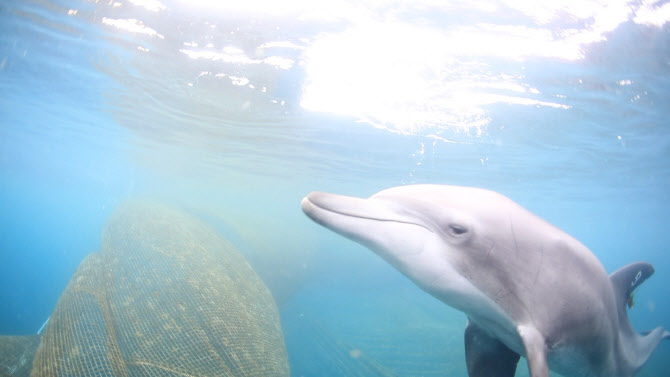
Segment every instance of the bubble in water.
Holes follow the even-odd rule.
[[[351,349],[349,352],[350,357],[356,359],[360,357],[362,353],[359,349]]]

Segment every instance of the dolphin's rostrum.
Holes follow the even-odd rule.
[[[659,327],[645,335],[638,334],[629,323],[626,307],[635,289],[655,271],[649,263],[638,262],[626,266],[608,276],[602,265],[588,249],[569,235],[526,210],[505,196],[484,189],[438,185],[409,185],[384,190],[367,199],[315,192],[302,199],[302,210],[314,221],[370,248],[423,289],[445,303],[465,313],[469,319],[465,334],[466,360],[469,377],[514,377],[519,356],[526,357],[531,377],[549,377],[549,368],[565,375],[587,377],[631,377],[640,369],[663,338],[670,338],[670,333]]]

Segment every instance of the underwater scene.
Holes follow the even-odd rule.
[[[306,1],[106,0],[0,0],[0,376],[399,376],[662,377],[670,370],[670,94],[670,2],[663,0]]]

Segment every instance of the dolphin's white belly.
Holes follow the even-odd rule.
[[[518,334],[518,331],[515,324],[510,321],[509,317],[488,318],[484,318],[479,315],[472,315],[468,317],[477,325],[491,334],[491,336],[498,339],[510,349],[520,355],[525,357],[525,350],[522,342]]]
[[[520,355],[525,356],[525,351],[517,329],[518,322],[509,316],[506,311],[487,295],[462,276],[454,271],[448,273],[433,281],[428,285],[419,285],[426,291],[446,304],[465,313],[472,322],[495,338],[499,340],[509,348]],[[451,265],[444,268],[451,269]]]

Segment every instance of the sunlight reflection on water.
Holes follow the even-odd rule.
[[[282,70],[290,70],[296,63],[304,73],[299,103],[304,110],[350,116],[379,128],[407,134],[419,133],[450,142],[437,131],[453,127],[479,136],[491,120],[486,106],[499,103],[521,106],[550,107],[560,109],[571,108],[558,93],[543,93],[527,82],[523,66],[529,60],[547,58],[569,61],[579,61],[590,44],[606,40],[606,35],[628,20],[638,24],[661,26],[670,19],[670,5],[652,2],[630,3],[626,1],[580,1],[542,2],[511,0],[470,3],[462,1],[397,1],[390,5],[373,1],[351,3],[322,1],[316,2],[298,0],[278,3],[264,0],[237,2],[192,1],[166,5],[156,0],[133,0],[128,2],[154,13],[147,19],[102,17],[102,23],[124,31],[163,39],[166,19],[179,17],[182,24],[205,23],[211,30],[187,40],[180,34],[172,34],[170,47],[191,58],[236,66],[232,74],[225,65],[216,70],[201,70],[217,77],[228,77],[233,85],[257,87],[252,77],[245,75],[250,65],[267,65]],[[275,20],[276,30],[285,29],[287,19],[307,25],[316,22],[327,26],[324,30],[305,34],[283,33],[284,40],[262,40],[239,27],[231,30],[229,20],[230,16],[243,15]],[[123,2],[113,2],[110,8],[123,8]],[[230,29],[229,38],[219,29]],[[518,69],[510,70],[504,66],[510,63]],[[139,51],[150,51],[146,46],[139,45]],[[271,29],[272,21],[260,26]],[[243,47],[255,44],[253,49]]]

